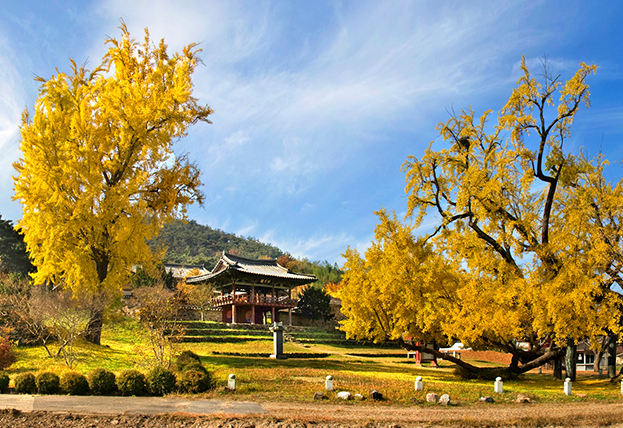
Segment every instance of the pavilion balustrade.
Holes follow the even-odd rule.
[[[280,296],[276,297],[260,295],[251,296],[247,295],[236,295],[235,298],[231,295],[227,295],[223,296],[218,296],[213,298],[212,303],[214,307],[236,304],[237,305],[252,304],[264,306],[269,306],[292,307],[296,306],[297,301],[286,296]]]

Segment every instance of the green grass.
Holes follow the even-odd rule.
[[[498,402],[511,402],[521,393],[539,402],[585,400],[621,400],[620,384],[592,375],[579,375],[573,386],[573,393],[586,394],[587,398],[567,397],[563,394],[563,382],[551,380],[551,375],[527,374],[516,380],[504,382],[504,394],[498,397],[493,391],[493,382],[478,380],[458,380],[453,372],[454,366],[446,361],[438,368],[417,366],[397,349],[352,344],[344,345],[328,343],[301,344],[290,342],[284,343],[284,353],[330,353],[330,357],[277,360],[266,358],[220,355],[213,352],[252,353],[272,353],[272,339],[257,337],[241,342],[232,342],[178,343],[179,351],[189,349],[201,356],[203,364],[213,372],[219,387],[207,397],[227,395],[230,399],[311,402],[314,391],[324,391],[324,380],[327,375],[333,375],[335,390],[328,394],[331,402],[335,401],[335,393],[341,390],[368,395],[368,390],[375,387],[388,399],[379,405],[391,404],[412,405],[412,397],[424,402],[427,392],[448,393],[454,402],[474,403],[482,396],[491,395]],[[82,342],[76,346],[78,357],[73,369],[85,374],[99,366],[117,373],[126,368],[138,368],[145,371],[154,363],[146,332],[135,320],[124,318],[106,324],[102,334],[102,347]],[[17,351],[18,361],[5,371],[11,376],[21,372],[50,370],[60,374],[69,370],[61,358],[49,358],[42,347],[19,347]],[[238,387],[235,394],[227,393],[224,388],[229,373],[235,373]],[[416,376],[423,376],[425,390],[417,392],[413,389]],[[368,405],[368,401],[351,403],[353,405]]]

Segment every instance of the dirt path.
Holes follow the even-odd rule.
[[[298,428],[313,427],[406,427],[435,426],[452,427],[456,426],[479,427],[523,426],[530,427],[557,426],[623,426],[623,402],[581,402],[583,403],[560,404],[555,403],[515,405],[482,404],[466,406],[442,407],[417,406],[404,408],[380,404],[361,406],[324,404],[276,403],[260,403],[268,413],[239,416],[224,413],[206,416],[197,416],[182,412],[160,415],[141,415],[131,414],[109,415],[77,414],[58,412],[0,410],[0,427],[24,428],[28,427],[49,428],[133,427],[174,428],[181,427],[208,428],[294,427]]]

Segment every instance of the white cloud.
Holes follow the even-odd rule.
[[[15,172],[11,164],[18,160],[21,155],[19,148],[19,130],[22,110],[25,103],[25,96],[22,90],[22,80],[14,65],[15,61],[15,56],[8,44],[0,34],[0,158],[0,194],[3,201],[9,201],[13,194],[13,182],[11,177]],[[5,218],[10,218],[16,220],[21,217],[20,205],[16,202],[10,203],[3,202],[1,215]]]

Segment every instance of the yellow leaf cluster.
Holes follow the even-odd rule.
[[[188,204],[201,200],[199,170],[184,156],[176,156],[172,146],[175,139],[184,136],[189,126],[199,121],[207,122],[212,110],[207,106],[201,106],[192,95],[192,74],[197,63],[197,51],[192,44],[180,53],[169,55],[165,44],[153,45],[146,29],[144,42],[139,44],[131,38],[126,26],[122,24],[120,40],[112,38],[107,41],[109,49],[100,66],[91,72],[73,62],[71,75],[59,72],[48,80],[43,80],[33,114],[24,111],[21,130],[22,159],[15,163],[15,198],[23,204],[23,217],[18,226],[24,234],[28,250],[37,270],[34,277],[36,283],[51,281],[76,291],[117,290],[124,284],[135,265],[151,266],[154,256],[145,242],[156,235],[164,222],[184,214]]]

